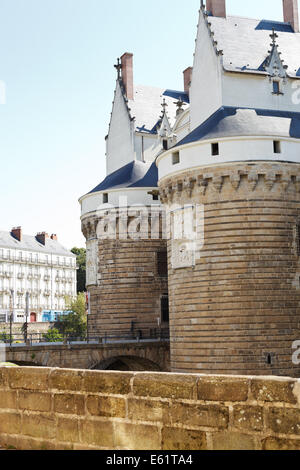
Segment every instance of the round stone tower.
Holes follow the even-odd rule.
[[[158,197],[157,178],[157,169],[155,165],[134,161],[110,175],[96,188],[80,200],[82,209],[82,230],[86,239],[87,253],[87,286],[90,296],[90,307],[89,336],[122,335],[158,335],[161,328],[168,327],[167,247],[163,232],[163,211]]]
[[[168,247],[169,259],[170,328],[171,340],[171,370],[179,372],[187,371],[204,373],[284,375],[300,377],[299,361],[293,359],[295,341],[300,340],[300,135],[300,115],[244,109],[235,109],[223,107],[210,119],[184,139],[177,146],[158,157],[160,197],[165,206],[170,224]],[[176,236],[176,219],[178,224],[178,211],[187,211],[186,219],[194,229],[197,239],[183,232],[181,237]]]

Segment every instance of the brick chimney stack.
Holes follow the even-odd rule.
[[[126,53],[121,56],[122,73],[122,78],[125,89],[126,95],[129,101],[134,99],[134,94],[133,73],[133,54],[131,53]]]
[[[56,234],[52,234],[50,238],[51,238],[51,240],[57,241],[58,239],[57,235]]]
[[[13,237],[17,240],[21,242],[22,240],[22,228],[20,227],[16,227],[11,230],[11,236]]]
[[[190,87],[192,78],[193,67],[187,67],[189,68],[185,69],[183,73],[184,77],[184,89],[185,93],[189,94]]]
[[[283,0],[283,8],[284,22],[290,23],[295,33],[299,33],[299,23],[298,4],[298,0]]]
[[[226,0],[206,0],[206,10],[210,12],[213,16],[217,17],[221,17],[226,18]]]
[[[36,238],[38,242],[45,246],[46,242],[46,239],[50,238],[49,237],[49,235],[45,232],[41,232],[36,235]]]

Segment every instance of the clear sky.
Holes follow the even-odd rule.
[[[134,83],[182,90],[182,71],[192,63],[200,0],[153,0],[149,2],[133,0],[0,0],[0,80],[5,82],[7,91],[6,104],[0,106],[0,131],[1,183],[0,187],[1,215],[0,230],[10,230],[13,226],[21,225],[25,233],[34,234],[39,231],[57,233],[61,242],[68,248],[85,245],[80,228],[80,212],[78,198],[96,186],[105,176],[105,151],[104,138],[107,133],[115,85],[116,73],[113,67],[117,57],[126,51],[134,53]],[[227,14],[282,21],[282,0],[227,0]]]

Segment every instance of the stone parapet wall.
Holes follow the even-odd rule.
[[[130,373],[70,370],[38,368],[0,368],[0,445],[20,449],[64,449],[185,450],[278,450],[300,450],[300,381],[288,378],[192,375],[159,373]]]
[[[293,342],[300,339],[300,251],[299,247],[300,195],[300,165],[277,162],[251,162],[200,167],[160,180],[160,193],[168,214],[172,211],[172,207],[196,204],[204,207],[204,244],[194,265],[176,266],[172,263],[173,251],[181,252],[172,240],[168,242],[171,352],[171,371],[176,372],[191,372],[228,374],[300,376],[300,367],[292,362]]]

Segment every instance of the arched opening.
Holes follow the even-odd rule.
[[[102,361],[96,365],[91,367],[92,370],[102,370],[125,371],[161,371],[159,365],[147,359],[131,356],[121,356],[117,357],[113,357]]]

